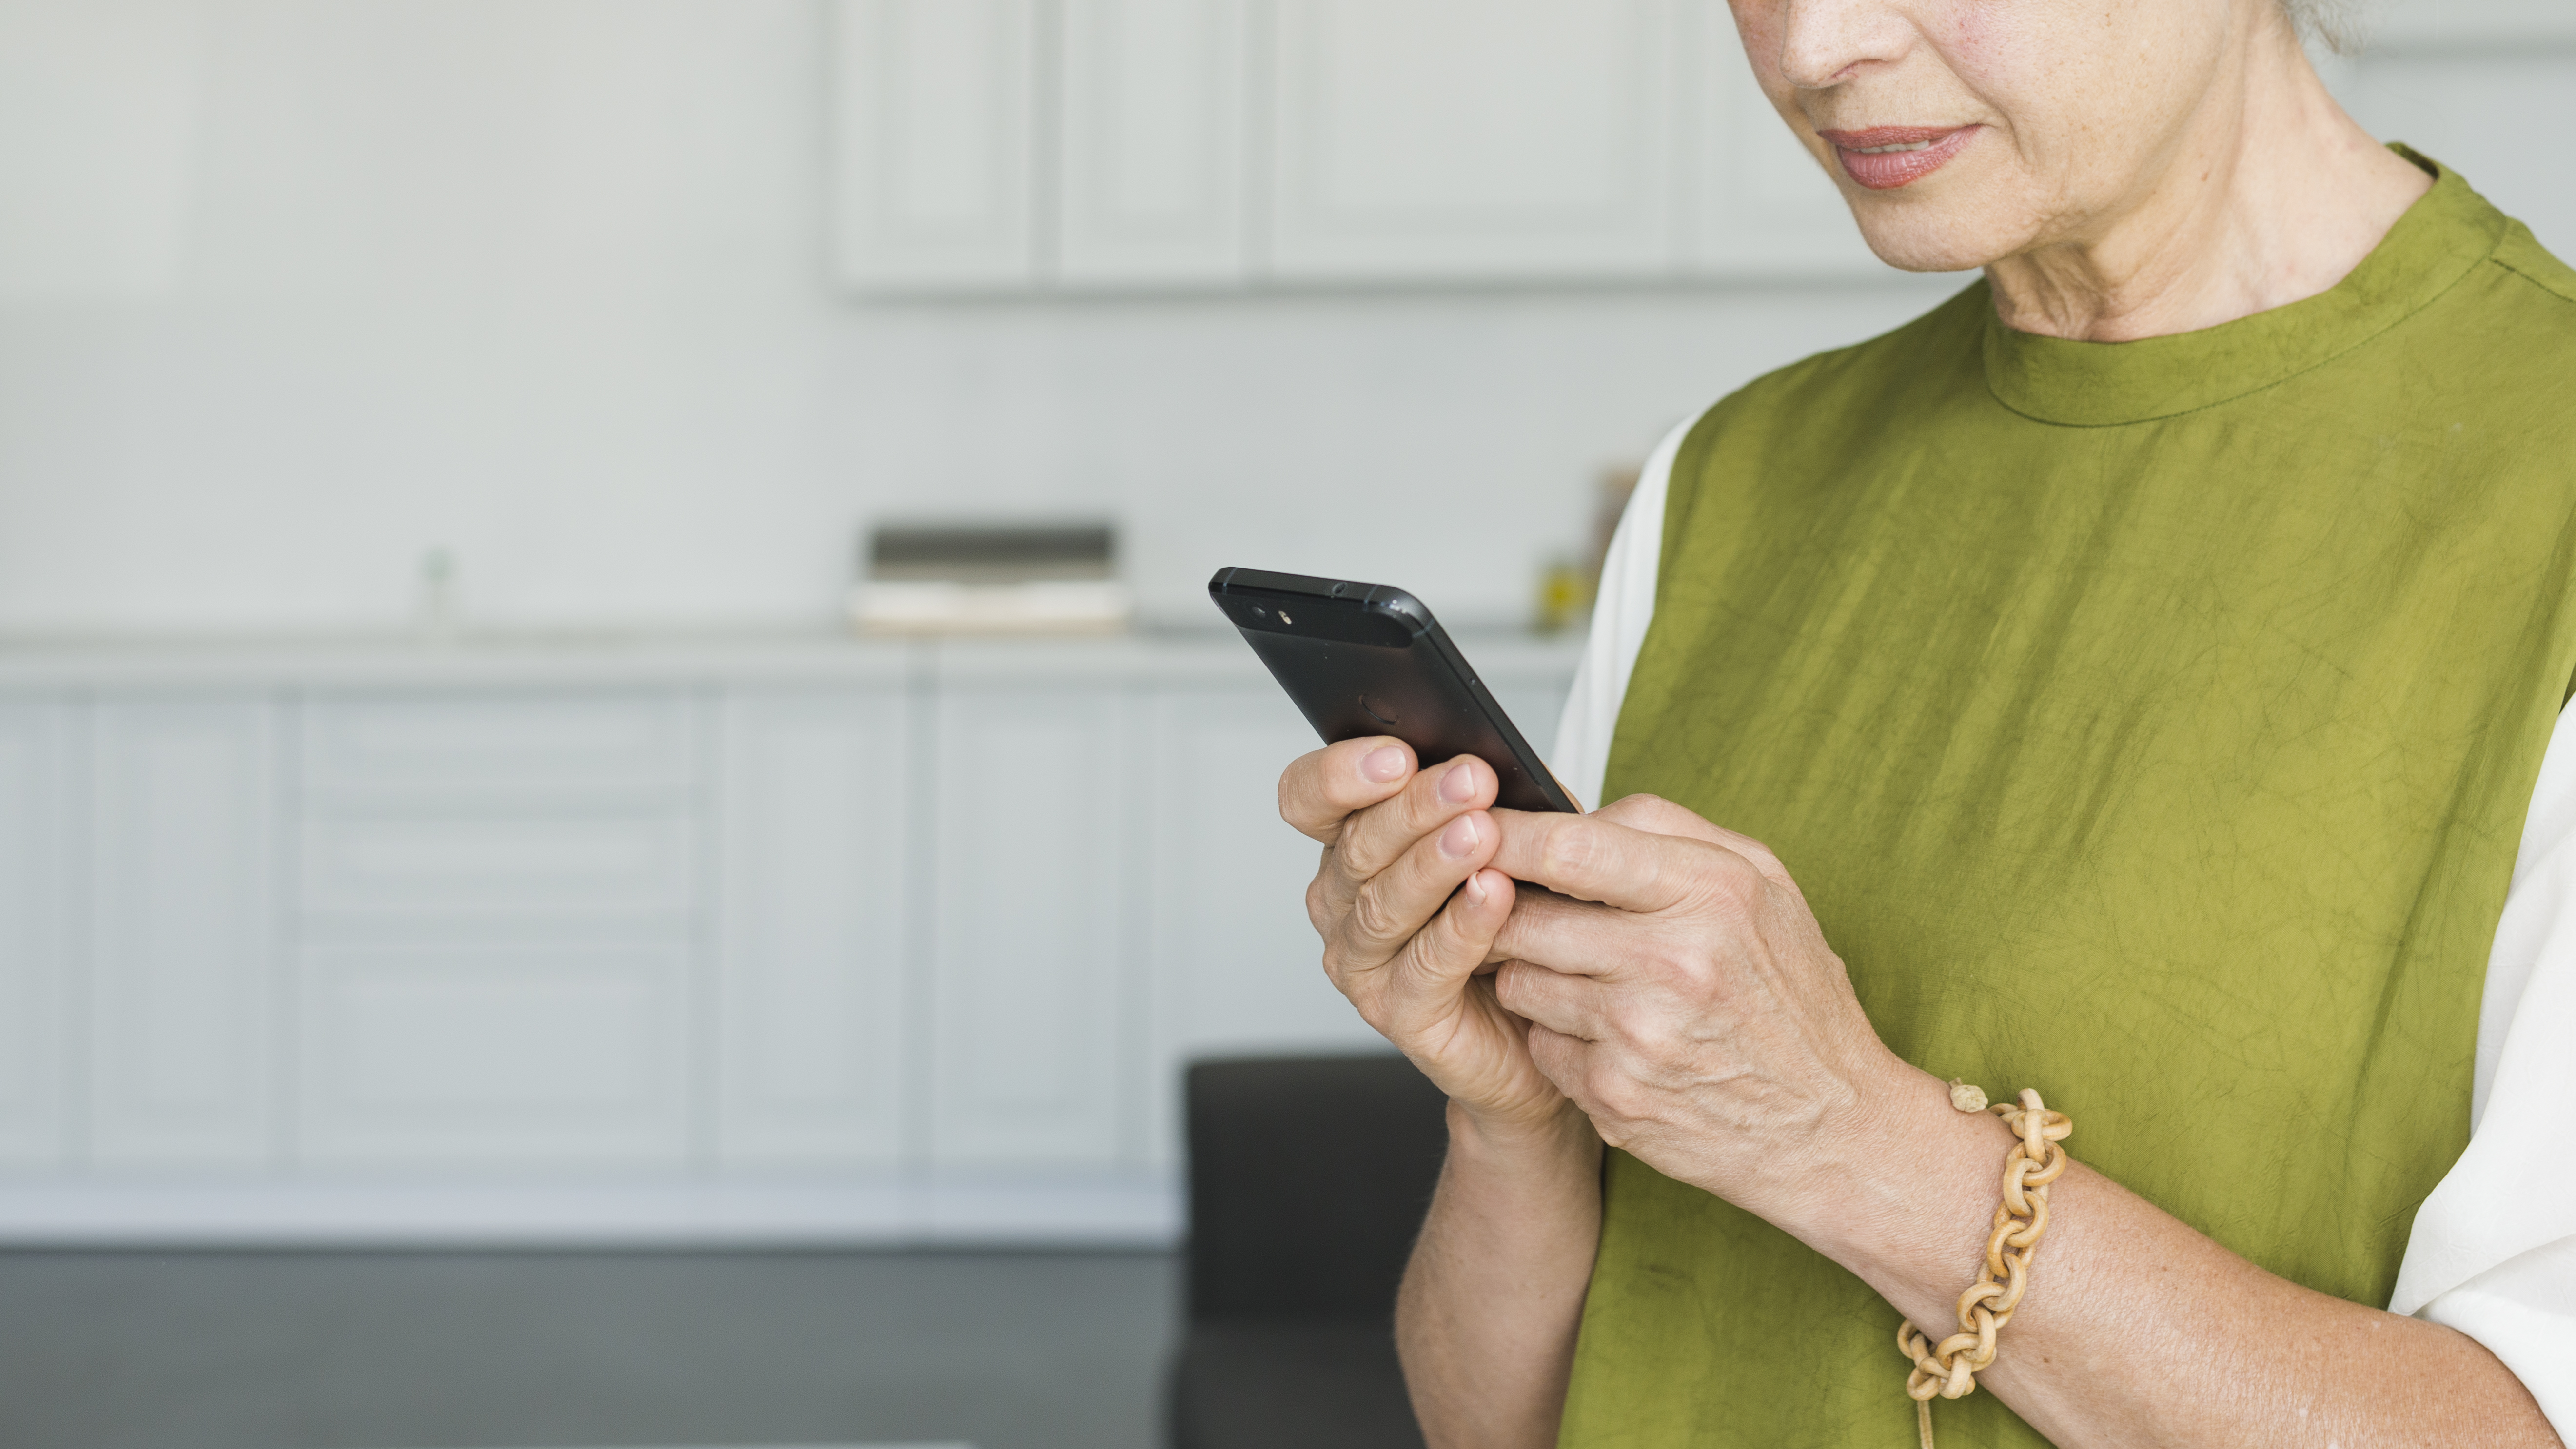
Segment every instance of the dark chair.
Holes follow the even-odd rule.
[[[1400,1056],[1373,1055],[1201,1062],[1188,1068],[1186,1094],[1190,1219],[1187,1333],[1172,1375],[1168,1425],[1173,1449],[1423,1449],[1392,1346],[1392,1312],[1396,1289],[1446,1152],[1445,1097]]]

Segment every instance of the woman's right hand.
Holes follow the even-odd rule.
[[[1470,755],[1419,771],[1412,750],[1398,739],[1375,737],[1342,742],[1298,758],[1282,775],[1279,790],[1283,819],[1324,846],[1318,871],[1305,894],[1309,915],[1324,944],[1323,963],[1328,975],[1368,1023],[1408,1056],[1459,1107],[1494,1126],[1538,1126],[1560,1115],[1565,1099],[1529,1057],[1527,1023],[1497,1003],[1488,956],[1514,902],[1514,881],[1487,866],[1501,840],[1489,810],[1500,786],[1491,766]]]

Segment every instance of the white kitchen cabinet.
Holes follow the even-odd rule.
[[[2576,7],[2565,0],[2391,0],[2372,17],[2366,32],[2374,49],[2511,49],[2533,44],[2576,40]]]
[[[832,12],[834,257],[842,281],[862,290],[1010,288],[1038,281],[1036,121],[1038,99],[1038,0],[837,0]]]
[[[692,1010],[699,980],[700,780],[694,698],[678,689],[650,690],[320,694],[304,708],[299,799],[300,1160],[323,1166],[683,1165],[691,1150]]]
[[[1759,87],[1724,0],[1693,0],[1691,45],[1698,54],[1686,145],[1695,174],[1692,264],[1696,270],[1720,276],[1889,276],[1893,272],[1870,251],[1838,186],[1796,138]]]
[[[693,780],[695,736],[691,699],[677,690],[494,690],[468,687],[460,689],[327,693],[314,698],[305,714],[302,789],[308,797],[345,800],[572,797],[665,798],[686,790]]]
[[[1241,283],[1248,273],[1244,180],[1250,54],[1247,48],[1246,0],[1061,0],[1061,122],[1057,125],[1059,194],[1055,271],[1066,284],[1119,287]]]
[[[1237,640],[1209,636],[893,645],[832,640],[436,649],[0,650],[0,1182],[0,1242],[629,1241],[1167,1241],[1175,1225],[1179,1070],[1201,1054],[1383,1048],[1323,977],[1300,897],[1316,848],[1277,820],[1273,785],[1283,762],[1314,746],[1306,725]],[[1572,667],[1572,643],[1469,638],[1465,647],[1504,706],[1544,739]]]
[[[1320,847],[1279,818],[1275,781],[1288,762],[1317,747],[1315,734],[1284,694],[1266,679],[1249,679],[1234,687],[1174,690],[1154,698],[1146,880],[1150,903],[1152,1079],[1146,1086],[1149,1146],[1157,1162],[1174,1160],[1179,1142],[1178,1089],[1182,1068],[1194,1057],[1240,1052],[1383,1049],[1384,1043],[1324,975],[1319,942],[1304,910],[1303,887],[1314,873]]]
[[[686,1162],[689,1064],[685,1040],[692,960],[686,943],[660,939],[538,941],[521,934],[455,931],[309,944],[303,952],[304,1103],[298,1159],[315,1167],[680,1167]]]
[[[1127,921],[1131,885],[1127,766],[1134,744],[1126,693],[1114,683],[1031,685],[972,678],[943,684],[937,701],[931,814],[935,845],[930,1160],[942,1168],[1113,1167],[1121,1155],[1121,1065],[1134,1049],[1131,951]]]
[[[308,814],[304,823],[304,908],[326,926],[354,918],[384,921],[454,918],[684,919],[692,909],[696,843],[694,807],[686,801],[469,798],[408,801],[333,802]]]
[[[68,708],[48,700],[0,700],[0,1166],[33,1167],[61,1163],[69,1147],[64,1070],[72,860],[71,734]]]
[[[103,1165],[252,1167],[272,1161],[279,1152],[274,827],[274,708],[264,697],[112,698],[92,710],[89,926],[89,1157]]]
[[[913,848],[911,700],[900,688],[765,689],[733,695],[724,703],[720,875],[718,1154],[724,1163],[767,1166],[893,1168],[903,1159],[913,1100],[915,993],[910,971],[917,860]]]
[[[1275,89],[1271,119],[1269,272],[1287,280],[1654,276],[1669,273],[1679,261],[1676,205],[1684,179],[1674,164],[1675,0],[1292,0],[1270,7]]]
[[[206,7],[186,0],[124,0],[120,3],[0,5],[0,306],[165,304],[186,279],[202,173],[211,23]]]

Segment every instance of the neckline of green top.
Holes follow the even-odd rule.
[[[2073,342],[2005,328],[1986,300],[1983,360],[1988,386],[2005,407],[2041,422],[2079,426],[2114,426],[2169,418],[2242,397],[2329,362],[2380,335],[2440,297],[2495,251],[2505,234],[2508,220],[2451,171],[2401,145],[2391,148],[2434,175],[2435,186],[2408,209],[2348,277],[2316,296],[2204,330],[2118,343]]]

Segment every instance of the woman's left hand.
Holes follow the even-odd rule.
[[[1587,816],[1494,812],[1503,836],[1492,866],[1545,889],[1522,892],[1495,946],[1499,1003],[1529,1021],[1534,1063],[1591,1117],[1604,1141],[1627,1150],[1666,1176],[1701,1187],[1796,1232],[1799,1219],[1830,1208],[1891,1122],[1891,1100],[1914,1098],[1928,1078],[1895,1058],[1880,1041],[1796,883],[1769,849],[1663,799],[1637,794]]]

